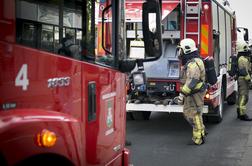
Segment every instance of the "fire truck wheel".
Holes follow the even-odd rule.
[[[223,89],[222,87],[221,96],[220,102],[219,107],[218,105],[215,109],[214,107],[214,111],[217,113],[215,115],[208,117],[209,121],[215,123],[220,123],[222,121],[223,117],[224,100],[224,96]]]
[[[127,120],[134,120],[134,118],[132,112],[127,112],[126,117]]]
[[[54,166],[58,165],[63,166],[74,166],[70,161],[65,158],[64,157],[53,154],[43,154],[35,156],[34,156],[30,158],[24,160],[20,163],[16,164],[16,166],[36,166]]]
[[[149,120],[151,113],[150,111],[146,112],[148,111],[135,111],[137,112],[132,112],[132,113],[134,120]]]
[[[235,90],[227,99],[228,106],[229,105],[234,105],[236,103],[236,99],[237,93]]]

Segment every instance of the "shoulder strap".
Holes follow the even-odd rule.
[[[195,59],[194,58],[190,60],[186,63],[185,67],[186,66],[185,70],[186,69],[187,69],[189,63],[194,62],[195,62],[197,66],[199,69],[200,71],[201,69],[199,65]]]
[[[197,61],[195,59],[194,61],[199,69],[200,71],[201,74],[201,69]],[[201,75],[200,77],[200,81],[204,82],[203,81],[201,78]],[[203,60],[202,59],[202,61],[203,61]]]
[[[187,62],[185,65],[184,71],[185,70],[187,70],[189,63],[193,62],[194,60],[195,59],[191,59],[188,61]]]

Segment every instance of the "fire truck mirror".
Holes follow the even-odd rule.
[[[243,34],[243,40],[245,41],[249,41],[248,29],[247,28],[239,27],[238,26],[237,30],[242,36]]]
[[[246,28],[244,28],[244,39],[245,41],[249,41],[249,36],[248,29]]]
[[[142,16],[143,22],[142,20],[143,32],[144,41],[145,51],[145,57],[144,61],[149,61],[158,59],[161,56],[162,52],[162,40],[161,33],[162,35],[161,26],[161,13],[160,6],[158,2],[153,0],[148,0],[147,2],[143,3],[143,11]]]

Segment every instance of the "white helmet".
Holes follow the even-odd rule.
[[[183,51],[184,54],[188,54],[197,50],[196,44],[195,44],[194,40],[189,38],[186,38],[180,41],[180,47]]]
[[[247,43],[244,41],[238,41],[237,44],[237,51],[240,52],[248,52],[249,50],[249,48],[248,43]]]

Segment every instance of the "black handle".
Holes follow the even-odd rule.
[[[96,120],[96,83],[94,82],[89,82],[88,85],[88,121],[91,121]]]

